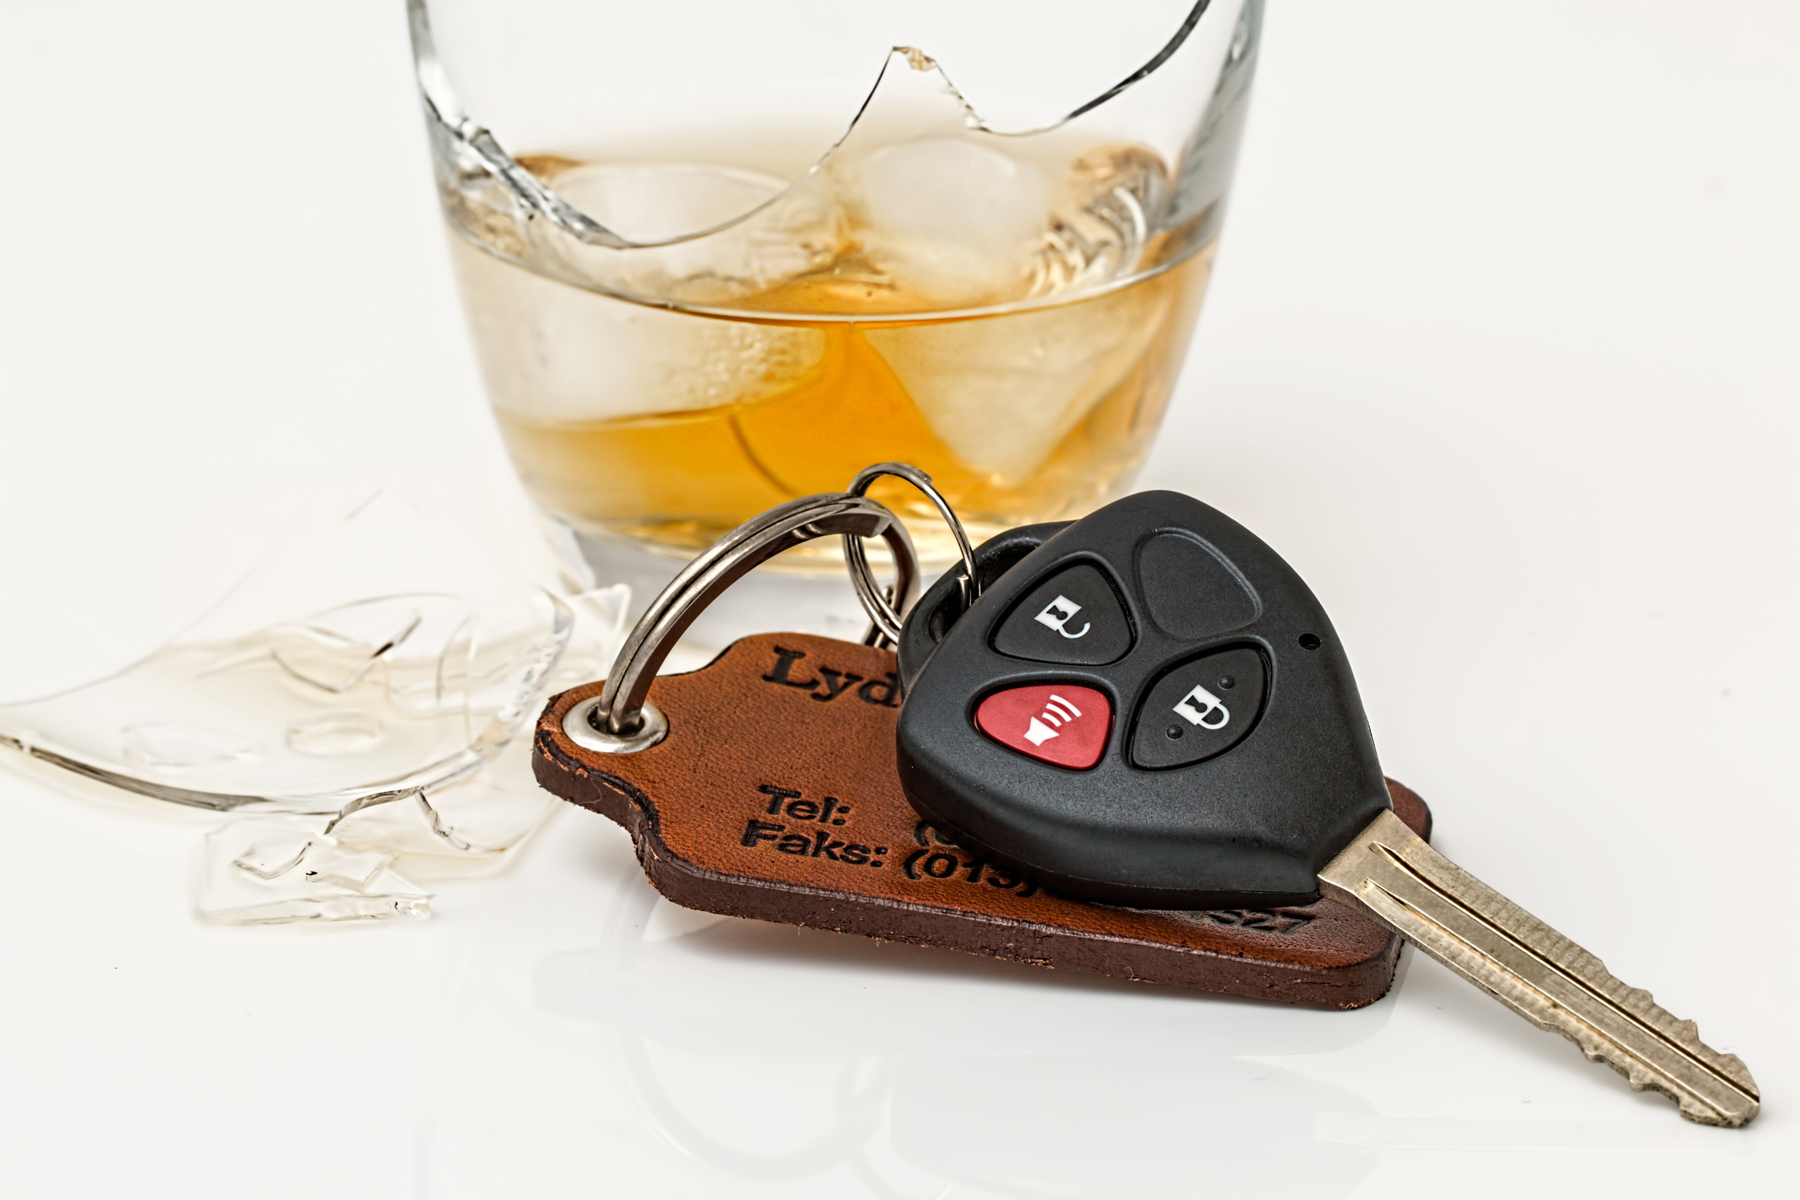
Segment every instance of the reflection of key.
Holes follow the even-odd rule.
[[[994,579],[967,611],[929,634],[948,588],[933,589],[910,618],[901,642],[901,670],[908,686],[898,732],[900,778],[910,800],[926,819],[1067,896],[1148,909],[1259,909],[1313,902],[1321,892],[1381,922],[1541,1027],[1562,1033],[1642,1087],[1665,1092],[1696,1122],[1741,1126],[1759,1111],[1757,1087],[1741,1061],[1702,1044],[1696,1030],[1608,974],[1600,961],[1433,852],[1393,814],[1348,660],[1310,588],[1268,546],[1214,509],[1170,492],[1127,497],[1059,531]],[[1116,655],[1100,662],[1040,659],[1028,670],[996,641],[1014,607],[1072,567],[1105,576],[1132,618]],[[1068,728],[1040,742],[1015,733],[1049,693],[1070,696],[1080,686],[1083,710],[1099,715],[1111,696],[1116,719],[1077,755]],[[1018,726],[992,727],[982,713],[1016,710]],[[1066,621],[1071,614],[1045,610],[1038,621]]]

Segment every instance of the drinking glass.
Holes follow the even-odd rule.
[[[1211,272],[1257,53],[1262,0],[1141,0],[1102,7],[1074,0],[913,0],[848,4],[827,0],[408,0],[415,59],[456,278],[496,421],[519,475],[541,508],[601,572],[629,580],[644,556],[683,560],[758,511],[800,495],[841,489],[870,462],[906,460],[932,475],[975,540],[1017,525],[1076,517],[1127,490],[1162,420]],[[955,550],[921,496],[887,480],[873,494],[907,516],[927,566],[947,565]],[[832,569],[836,549],[820,541],[777,562],[799,574]]]

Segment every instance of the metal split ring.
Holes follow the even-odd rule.
[[[851,571],[860,597],[883,632],[897,639],[902,615],[920,593],[920,571],[916,553],[904,525],[891,511],[857,491],[815,495],[784,503],[744,523],[689,563],[660,593],[634,627],[614,662],[600,696],[576,705],[563,720],[564,731],[580,747],[604,753],[634,753],[659,743],[668,732],[666,717],[646,700],[651,683],[670,650],[702,611],[753,568],[780,553],[820,537],[840,535],[858,551],[862,572]],[[892,593],[897,605],[874,587],[859,539],[877,536],[887,542],[895,562],[896,575]],[[913,470],[885,463],[858,476],[858,482],[870,474]],[[880,611],[868,603],[871,594],[882,600]]]
[[[876,480],[884,476],[896,477],[909,482],[930,500],[949,528],[957,545],[963,568],[960,584],[964,609],[973,604],[980,591],[973,550],[960,521],[947,501],[932,483],[930,476],[909,464],[886,462],[873,465],[858,473],[847,490],[847,495],[864,496]],[[846,534],[843,548],[852,584],[873,625],[864,643],[875,645],[897,644],[903,620],[902,613],[892,604],[889,596],[875,581],[861,539]]]

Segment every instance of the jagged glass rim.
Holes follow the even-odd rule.
[[[678,245],[708,237],[743,223],[777,203],[826,167],[861,120],[897,57],[923,54],[912,47],[894,46],[869,91],[841,135],[807,170],[762,202],[736,216],[700,230],[665,239],[636,241],[622,237],[558,195],[555,190],[519,163],[490,131],[464,112],[436,49],[426,0],[407,0],[416,81],[429,119],[474,151],[524,205],[584,244],[618,250],[649,249]],[[998,130],[988,125],[964,98],[941,66],[926,58],[956,93],[974,130],[998,137],[1028,137],[1056,129],[1112,100],[1155,72],[1182,48],[1213,1],[1195,0],[1176,32],[1150,59],[1122,80],[1048,125],[1022,130]],[[661,306],[696,312],[712,311],[707,307],[665,301]],[[1184,254],[1150,272],[1132,274],[1134,280],[1184,261],[1190,255]],[[944,319],[956,314],[933,312],[932,319]],[[769,323],[786,323],[773,313]],[[987,313],[997,310],[985,307],[971,311]],[[732,316],[750,315],[730,308]]]

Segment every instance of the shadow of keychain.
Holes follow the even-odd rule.
[[[863,470],[847,491],[800,498],[753,518],[692,561],[654,601],[630,634],[607,678],[552,698],[537,726],[533,769],[544,788],[627,828],[651,884],[675,904],[715,913],[820,928],[1046,966],[1325,1008],[1353,1008],[1372,1003],[1391,987],[1401,940],[1382,925],[1338,901],[1156,912],[1087,903],[1044,891],[1028,873],[960,845],[921,819],[901,789],[894,750],[904,686],[893,646],[905,635],[935,643],[961,611],[1067,523],[1016,528],[972,549],[951,508],[921,471],[889,462]],[[753,568],[784,550],[826,536],[843,536],[852,585],[873,623],[863,645],[804,633],[768,633],[742,638],[698,671],[658,678],[655,671],[698,613]],[[916,554],[900,519],[865,493],[884,474],[905,479],[927,495],[955,534],[962,565],[933,588],[928,607],[909,613],[920,583]],[[1430,814],[1415,794],[1390,782],[1393,811],[1421,836],[1429,832]],[[888,590],[877,586],[862,547],[869,537],[882,537],[895,560],[895,582]]]

